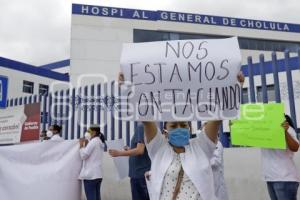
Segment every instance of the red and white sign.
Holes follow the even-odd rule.
[[[30,104],[24,105],[8,108],[1,110],[0,117],[0,144],[11,144],[23,142],[27,141],[38,140],[40,132],[40,103]]]

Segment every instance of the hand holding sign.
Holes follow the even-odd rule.
[[[240,85],[237,81],[236,77],[240,69],[241,58],[238,43],[236,38],[212,40],[187,40],[143,43],[129,44],[124,44],[123,49],[121,63],[122,70],[126,81],[130,83],[127,89],[122,89],[121,105],[121,109],[124,119],[143,121],[177,121],[198,120],[231,119],[237,117],[240,103]]]

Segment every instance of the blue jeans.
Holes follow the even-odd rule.
[[[298,182],[267,182],[268,190],[271,200],[297,200],[297,192],[299,184]]]
[[[100,188],[101,186],[102,179],[96,179],[92,180],[84,180],[84,187],[87,200],[101,200]]]
[[[131,186],[132,200],[150,200],[148,192],[145,178],[144,177],[142,178],[131,178],[130,180]]]

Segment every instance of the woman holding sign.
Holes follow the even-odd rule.
[[[149,193],[152,200],[173,200],[177,199],[184,200],[188,199],[193,200],[216,200],[214,185],[213,175],[210,163],[210,160],[213,156],[218,138],[218,133],[219,127],[222,121],[208,121],[202,133],[197,135],[199,136],[190,140],[191,128],[187,121],[178,122],[178,121],[166,122],[166,137],[161,133],[155,122],[149,122],[144,122],[144,128],[146,141],[145,141],[149,156],[151,160],[151,172]],[[244,82],[244,76],[240,73],[237,79],[241,82]],[[119,80],[124,81],[122,74],[119,76]]]
[[[293,154],[298,151],[299,147],[299,142],[296,135],[295,128],[291,119],[288,115],[285,115],[285,121],[282,125],[285,131],[285,133],[287,148],[286,150],[272,149],[262,149],[262,171],[264,179],[267,183],[268,190],[271,200],[297,200],[297,192],[300,180],[300,176],[293,160]]]

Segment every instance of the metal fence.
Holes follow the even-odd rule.
[[[39,102],[41,103],[41,126],[43,130],[47,129],[50,124],[58,124],[63,127],[62,134],[65,139],[73,139],[82,137],[89,124],[100,124],[102,131],[108,140],[113,140],[116,138],[124,138],[128,146],[131,138],[130,137],[134,130],[137,124],[136,122],[123,121],[117,118],[120,114],[108,109],[109,107],[114,106],[117,102],[116,96],[120,91],[114,81],[107,83],[87,86],[58,91],[42,96],[35,95],[31,96],[9,99],[7,103],[8,107]],[[284,59],[277,59],[275,51],[272,54],[272,60],[266,63],[262,54],[259,56],[259,63],[253,65],[252,57],[248,57],[248,65],[242,66],[242,70],[246,78],[246,90],[242,98],[242,103],[250,102],[254,103],[261,100],[257,99],[260,91],[263,104],[271,101],[280,102],[284,102],[289,108],[289,113],[298,127],[296,111],[300,106],[299,104],[295,104],[295,98],[300,99],[300,49],[297,56],[291,58],[288,50],[284,54]],[[274,99],[270,99],[269,96],[267,76],[271,76],[275,95]],[[228,134],[221,127],[221,140],[224,146],[229,146]],[[200,128],[202,122],[193,122],[194,130]],[[259,92],[257,87],[261,87]],[[159,124],[162,128],[162,123]]]

